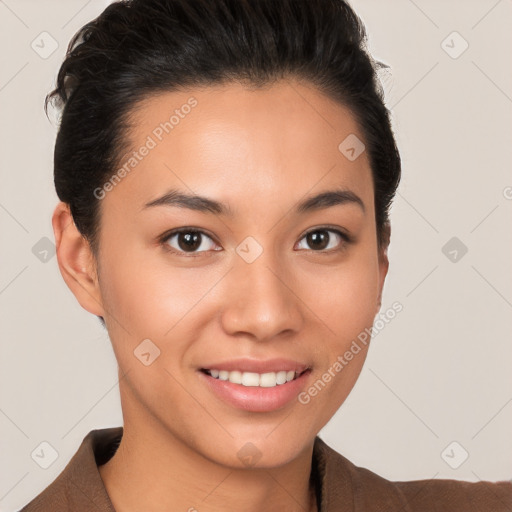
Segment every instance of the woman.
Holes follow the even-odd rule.
[[[47,99],[55,99],[64,110],[55,149],[55,186],[60,199],[52,218],[61,274],[83,308],[97,316],[107,328],[118,363],[124,427],[91,431],[61,475],[22,510],[169,511],[351,511],[512,510],[512,483],[471,483],[448,480],[392,482],[354,465],[316,436],[347,398],[359,375],[368,349],[367,333],[381,305],[381,295],[388,268],[389,223],[388,212],[400,178],[400,159],[376,77],[377,66],[365,49],[365,30],[352,9],[341,0],[137,0],[112,3],[98,18],[82,28],[72,40],[55,89]]]

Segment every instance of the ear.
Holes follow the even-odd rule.
[[[104,312],[97,275],[96,262],[88,242],[77,229],[68,206],[65,202],[59,202],[54,211],[52,221],[56,244],[56,254],[60,271],[67,285],[84,309],[98,316],[104,316]]]
[[[381,308],[383,287],[388,271],[389,266],[388,253],[388,249],[390,240],[391,228],[389,222],[386,222],[383,228],[382,244],[379,249],[379,285],[377,301],[375,314],[377,314]]]

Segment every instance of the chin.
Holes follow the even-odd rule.
[[[314,442],[314,434],[310,439],[303,438],[298,434],[291,434],[287,432],[283,435],[279,435],[274,432],[269,436],[266,429],[259,429],[255,435],[239,435],[235,438],[223,439],[218,439],[211,438],[211,444],[202,451],[204,456],[213,462],[234,469],[246,468],[261,469],[277,468],[290,462],[299,456],[301,452]]]

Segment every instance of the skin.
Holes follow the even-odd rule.
[[[98,469],[117,512],[179,510],[303,511],[316,509],[309,483],[314,438],[343,403],[358,379],[368,348],[364,348],[306,406],[294,399],[278,411],[249,413],[229,405],[212,393],[198,376],[198,367],[239,357],[262,359],[282,357],[308,362],[312,369],[304,389],[319,379],[365,328],[370,328],[381,304],[381,294],[388,268],[387,247],[377,247],[372,175],[366,152],[351,162],[337,148],[350,133],[364,139],[350,111],[305,83],[282,80],[264,89],[252,90],[238,83],[151,96],[135,113],[129,135],[134,150],[140,147],[154,128],[193,95],[199,104],[101,201],[100,252],[96,258],[75,226],[65,203],[57,204],[53,217],[59,267],[70,289],[87,312],[104,317],[119,367],[121,401],[124,418],[124,436],[114,458]],[[178,207],[161,206],[144,209],[144,205],[172,188],[203,195],[228,205],[236,214],[231,218]],[[349,189],[363,200],[365,211],[353,202],[301,214],[294,213],[295,204],[306,197],[337,188]],[[158,238],[168,230],[186,226],[207,231],[199,252],[172,254],[164,246],[180,250],[177,236],[161,244]],[[308,243],[305,233],[328,226],[345,230],[354,238],[349,244],[329,230],[330,246],[322,251]],[[132,353],[142,340],[149,338],[162,351],[150,366],[143,365]],[[264,252],[249,264],[234,251],[247,236],[255,238]],[[249,441],[262,453],[258,462],[249,469],[236,454]]]

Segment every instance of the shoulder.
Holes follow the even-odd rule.
[[[349,502],[353,504],[350,510],[357,511],[393,512],[397,510],[404,512],[481,512],[485,511],[500,512],[512,512],[512,481],[492,482],[468,482],[449,479],[430,479],[410,481],[390,481],[365,468],[357,466],[330,447],[318,437],[315,443],[315,456],[320,471],[322,502],[323,506],[322,511],[330,512]]]
[[[123,427],[100,429],[90,431],[84,438],[79,448],[56,479],[18,512],[67,512],[71,510],[78,512],[94,510],[98,512],[114,512],[113,508],[98,470],[98,466],[107,461],[113,454],[117,448],[123,432]]]
[[[476,511],[512,512],[512,481],[490,482],[485,481],[475,482],[469,482],[450,479],[433,479],[404,482],[390,482],[404,494],[408,504],[413,511],[432,511],[430,510],[449,511],[460,510],[466,512]]]
[[[51,510],[57,512],[64,512],[69,510],[69,502],[66,495],[67,495],[65,480],[60,475],[56,479],[39,494],[20,510],[19,512],[45,512]]]

